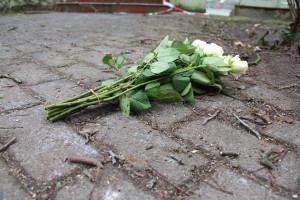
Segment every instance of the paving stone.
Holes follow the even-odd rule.
[[[148,110],[148,113],[143,113],[138,116],[140,119],[145,120],[150,122],[153,127],[157,126],[162,129],[170,128],[172,127],[168,127],[175,122],[184,121],[188,118],[186,117],[189,116],[193,113],[192,109],[185,105],[186,104],[182,102],[176,103],[170,103],[158,102],[152,101],[154,102],[151,102],[152,107]]]
[[[57,199],[72,200],[76,200],[89,199],[93,200],[104,199],[104,200],[115,199],[142,200],[140,199],[147,200],[153,200],[155,199],[152,195],[148,194],[144,191],[133,185],[130,181],[126,180],[126,177],[121,173],[116,170],[109,169],[105,169],[101,171],[101,178],[100,182],[95,188],[90,199],[90,195],[93,189],[94,184],[83,175],[78,175],[76,178],[76,182],[72,185],[67,185],[57,193]]]
[[[42,51],[44,52],[39,52],[32,54],[33,59],[34,59],[41,63],[41,64],[45,64],[45,67],[49,66],[54,67],[58,67],[62,66],[69,65],[74,62],[77,62],[70,57],[63,55],[60,53],[52,51]]]
[[[56,74],[55,74],[50,71],[46,69],[41,67],[38,65],[34,63],[26,63],[22,64],[16,65],[17,66],[13,68],[15,69],[9,74],[13,77],[15,77],[22,81],[25,85],[32,85],[44,82],[60,79],[60,76]]]
[[[280,163],[279,167],[275,170],[274,174],[276,182],[276,183],[289,189],[291,189],[295,191],[300,191],[300,156],[292,152],[288,152],[286,156]]]
[[[68,156],[85,156],[103,159],[97,152],[97,151],[90,146],[85,144],[85,140],[63,122],[52,123],[46,120],[44,116],[43,106],[39,106],[11,113],[3,116],[0,125],[4,129],[0,129],[0,136],[8,138],[15,137],[17,138],[17,142],[9,148],[9,152],[13,154],[20,164],[32,177],[38,181],[49,181],[55,178],[66,174],[77,166],[64,161]]]
[[[14,47],[15,49],[24,53],[32,53],[39,52],[45,50],[45,47],[39,44],[27,43],[29,42],[21,44],[14,45]]]
[[[300,131],[299,133],[300,127],[300,123],[298,122],[294,122],[293,124],[279,123],[281,122],[274,124],[272,124],[267,126],[263,129],[263,133],[271,137],[277,138],[287,142],[290,143],[297,145],[300,149]]]
[[[3,200],[27,200],[32,199],[26,192],[21,189],[21,187],[13,177],[9,175],[9,170],[6,166],[4,162],[0,160],[0,178],[1,176],[0,183],[0,199]]]
[[[201,109],[215,110],[218,109],[231,111],[236,110],[241,108],[246,109],[243,103],[242,102],[232,98],[226,96],[221,94],[213,96],[204,95],[202,96],[199,96],[199,99],[197,99],[195,105],[192,105]]]
[[[74,64],[76,65],[72,65],[59,68],[57,70],[66,75],[69,79],[74,79],[80,83],[82,83],[88,88],[94,88],[100,85],[102,81],[103,81],[116,78],[114,74],[110,72],[104,72],[94,67],[90,66],[86,64]]]
[[[47,101],[47,103],[56,103],[60,101],[62,101],[85,92],[85,90],[81,87],[70,81],[69,80],[61,79],[62,80],[58,80],[29,87],[37,93]]]
[[[75,58],[79,60],[84,61],[100,68],[101,69],[105,69],[108,67],[102,64],[102,60],[105,55],[105,54],[95,51],[90,51],[92,52],[87,52],[76,55],[74,55],[74,59]]]
[[[195,190],[195,194],[189,197],[188,200],[196,200],[200,199],[215,200],[223,199],[238,200],[242,199],[245,200],[250,200],[254,199],[259,200],[271,199],[278,200],[289,199],[282,196],[279,196],[273,193],[272,191],[265,187],[257,184],[253,181],[245,178],[235,172],[222,168],[217,170],[213,177],[216,182],[215,184],[211,179],[207,179],[207,183],[201,183],[199,187]],[[225,191],[233,193],[232,195],[221,191],[216,188],[223,188]]]
[[[265,101],[270,103],[284,110],[293,110],[297,108],[298,108],[300,101],[296,99],[290,99],[285,95],[278,92],[274,90],[269,89],[264,87],[265,88],[258,86],[254,86],[250,88],[244,90],[244,93],[250,97],[255,98],[264,99]]]
[[[0,79],[0,112],[8,111],[13,109],[22,108],[22,107],[34,105],[39,103],[39,101],[38,101],[29,95],[25,92],[14,82],[12,80],[3,78],[4,79]]]
[[[181,146],[169,138],[152,129],[144,123],[132,117],[127,118],[123,117],[119,112],[100,119],[96,122],[91,124],[87,124],[87,126],[93,126],[99,129],[101,131],[96,136],[97,140],[112,146],[119,151],[115,153],[121,154],[126,158],[135,160],[136,159],[140,161],[140,163],[148,163],[162,174],[169,178],[169,179],[175,183],[180,182],[190,177],[189,170],[193,168],[194,165],[205,165],[208,161],[199,154],[194,154],[192,158],[187,154],[178,154],[173,151]],[[186,165],[179,165],[178,162],[171,158],[172,155],[182,161]],[[146,150],[148,146],[153,146],[153,148]],[[147,168],[147,165],[143,166]]]
[[[219,155],[221,151],[217,148],[224,152],[229,152],[240,153],[240,154],[237,160],[242,167],[250,171],[258,169],[262,167],[259,163],[259,160],[263,154],[261,152],[269,151],[273,146],[262,140],[259,140],[254,136],[249,133],[243,129],[239,130],[232,127],[222,122],[220,122],[215,120],[208,122],[205,126],[201,125],[204,119],[198,119],[198,120],[191,122],[181,129],[180,129],[175,133],[180,136],[191,141],[195,144],[202,146],[209,151],[215,154]]]
[[[75,43],[69,42],[61,42],[59,43],[51,44],[50,47],[52,49],[59,52],[63,53],[65,55],[74,56],[74,55],[85,51],[86,50],[82,47],[77,46]]]

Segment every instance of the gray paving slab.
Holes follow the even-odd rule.
[[[3,112],[8,111],[14,109],[30,106],[37,104],[41,103],[40,102],[28,94],[23,90],[13,81],[9,79],[3,78],[1,79],[0,80],[0,112]]]
[[[110,79],[115,79],[116,77],[113,69],[111,72],[107,71],[103,71],[93,66],[89,65],[85,63],[79,63],[81,64],[69,65],[63,67],[57,68],[57,71],[61,72],[63,75],[76,82],[80,84],[82,84],[87,88],[94,88],[98,86],[104,81]]]
[[[259,140],[254,136],[249,133],[243,129],[238,130],[229,125],[228,125],[223,122],[216,121],[216,120],[208,122],[205,126],[201,124],[205,118],[201,118],[190,123],[186,126],[176,132],[175,133],[182,137],[191,141],[195,144],[201,146],[216,155],[220,155],[221,152],[228,152],[235,153],[239,154],[237,160],[240,166],[250,171],[258,169],[262,167],[259,163],[259,159],[263,156],[262,152],[269,151],[272,147],[272,145],[267,143],[263,140]]]
[[[130,160],[136,160],[144,163],[144,167],[151,166],[158,170],[162,174],[174,182],[177,183],[185,180],[191,176],[189,170],[193,168],[194,165],[204,165],[208,162],[205,158],[198,154],[193,155],[193,158],[186,154],[178,154],[174,151],[180,147],[176,142],[154,130],[144,122],[142,122],[132,117],[125,118],[119,113],[102,118],[95,123],[89,125],[97,128],[101,131],[95,136],[98,140],[112,146],[124,157]],[[180,165],[173,157],[182,161],[185,165]]]
[[[23,190],[22,189],[20,184],[15,180],[13,176],[9,175],[9,169],[4,162],[0,160],[0,178],[1,176],[0,183],[0,199],[3,200],[27,200],[32,199],[30,195]]]
[[[249,200],[255,199],[259,200],[266,199],[275,199],[273,200],[290,199],[285,197],[276,195],[271,189],[262,185],[258,185],[253,181],[246,178],[240,175],[235,172],[225,169],[221,168],[216,171],[212,178],[206,180],[195,190],[195,194],[188,198],[190,200],[204,199],[211,200],[223,199],[238,200],[242,199]]]
[[[84,89],[76,83],[70,81],[65,79],[61,79],[54,81],[45,83],[29,87],[33,90],[33,91],[37,93],[37,95],[45,99],[47,103],[54,103],[70,98],[74,96],[82,93],[86,91],[85,89]]]
[[[98,182],[96,186],[83,174],[81,174],[76,177],[76,182],[72,184],[64,186],[57,194],[57,199],[72,200],[76,200],[89,199],[93,200],[102,199],[113,199],[136,200],[141,200],[139,199],[148,200],[152,200],[157,199],[141,189],[137,188],[132,182],[128,181],[126,177],[121,173],[116,170],[105,169],[101,171],[99,184]]]
[[[40,65],[33,63],[21,63],[19,64],[14,66],[10,68],[8,73],[13,77],[14,77],[21,81],[27,86],[30,85],[35,85],[39,83],[47,82],[59,79],[61,78],[60,76],[52,72],[45,68],[44,68]]]
[[[45,119],[43,112],[43,106],[39,106],[16,112],[3,116],[0,125],[2,127],[0,130],[0,137],[10,138],[17,137],[17,142],[11,146],[9,150],[20,164],[36,181],[43,182],[51,180],[71,172],[76,166],[65,161],[67,157],[76,156],[89,156],[101,160],[101,157],[94,148],[88,145],[85,145],[85,140],[72,129],[63,122],[52,124]]]

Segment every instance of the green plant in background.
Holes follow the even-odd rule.
[[[195,101],[194,94],[205,94],[207,91],[212,90],[222,91],[222,82],[221,77],[226,75],[231,72],[241,74],[246,72],[248,68],[248,62],[240,60],[239,56],[223,56],[223,48],[213,43],[209,44],[200,40],[196,40],[191,44],[188,38],[183,42],[171,41],[167,35],[157,47],[147,54],[142,63],[127,69],[125,74],[116,80],[109,80],[105,81],[99,86],[85,93],[67,100],[51,105],[46,105],[45,108],[46,117],[53,122],[85,108],[88,106],[99,104],[105,102],[118,102],[124,116],[129,116],[131,112],[136,112],[143,111],[151,107],[150,100],[155,100],[169,102],[173,102],[186,101],[193,104]],[[125,58],[122,54],[115,58],[110,55],[106,55],[103,59],[103,63],[118,70],[122,67]]]
[[[0,11],[1,9],[2,13],[6,13],[10,11],[17,11],[29,9],[53,9],[55,5],[55,4],[58,0],[18,0],[1,0],[0,3]]]

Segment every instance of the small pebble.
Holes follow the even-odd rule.
[[[239,162],[235,160],[231,161],[230,162],[230,167],[233,168],[238,168],[239,166]]]
[[[300,196],[298,194],[295,194],[291,196],[296,199],[297,198]]]
[[[49,196],[48,194],[43,194],[41,197],[41,199],[46,200],[50,197]]]

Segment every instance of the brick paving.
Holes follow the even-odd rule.
[[[0,200],[39,199],[131,199],[258,199],[300,199],[300,173],[299,108],[299,100],[291,98],[275,87],[268,87],[264,81],[256,80],[247,75],[237,80],[229,77],[225,82],[228,92],[234,92],[244,98],[233,98],[229,95],[205,96],[199,97],[194,105],[183,103],[170,104],[155,102],[149,111],[124,118],[114,105],[108,104],[93,107],[59,122],[51,123],[44,118],[43,105],[65,99],[98,85],[105,80],[117,77],[119,73],[109,69],[100,62],[105,53],[123,53],[127,58],[125,67],[131,66],[135,61],[139,61],[166,35],[179,40],[189,37],[193,39],[201,37],[221,43],[217,35],[213,39],[208,35],[201,35],[203,29],[193,23],[194,17],[177,15],[151,16],[97,14],[52,13],[48,14],[0,17],[0,73],[14,78],[0,78],[0,141],[2,145],[14,136],[18,141],[0,154]],[[258,126],[249,112],[255,108],[271,114],[270,107],[276,107],[283,115],[274,119],[271,125]],[[68,162],[65,158],[76,155],[98,159],[104,163],[104,169],[101,169],[97,181],[93,182],[98,170],[94,167]],[[259,140],[239,125],[231,112],[250,118],[249,124],[263,133],[263,139]],[[279,155],[279,161],[274,169],[269,169],[260,165],[260,160],[274,151],[274,147],[283,151]],[[203,125],[203,121],[217,110],[221,111],[217,118]],[[109,150],[123,158],[112,166]],[[221,156],[221,152],[237,154],[237,157]],[[84,132],[91,135],[90,142],[86,143]],[[237,88],[236,83],[245,85],[245,91]],[[255,68],[250,66],[249,74],[254,75]],[[233,51],[229,45],[225,44],[224,49]],[[284,117],[290,117],[293,121],[288,122]],[[263,60],[259,67],[267,64]]]

